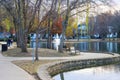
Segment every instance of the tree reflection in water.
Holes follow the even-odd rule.
[[[120,73],[120,62],[119,64],[109,65],[97,67],[88,68],[79,70],[71,71],[69,72],[65,72],[63,76],[64,76],[64,80],[120,80],[120,75],[119,77]],[[59,74],[55,76],[54,79],[57,80],[63,80],[59,77],[61,76]]]

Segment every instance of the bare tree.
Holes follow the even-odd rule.
[[[118,37],[120,37],[119,35],[120,33],[120,19],[119,21],[120,17],[120,11],[116,11],[111,17],[112,17],[111,20],[110,25],[113,26],[114,30],[114,32],[117,32],[118,33]]]
[[[76,15],[71,12],[77,8],[81,8],[76,14],[87,10],[85,9],[87,8],[83,9],[86,3],[90,2],[96,4],[96,1],[94,0],[63,0],[34,0],[36,1],[30,0],[0,0],[0,4],[2,4],[8,12],[13,18],[14,25],[16,30],[17,39],[17,43],[19,47],[20,46],[22,50],[22,52],[27,52],[27,44],[26,46],[27,39],[26,41],[27,35],[33,26],[36,14],[38,17],[39,21],[38,19],[39,24],[37,26],[36,34],[37,32],[36,45],[38,42],[38,34],[45,31],[46,30],[48,30],[49,35],[50,33],[50,20],[52,20],[54,22],[59,16],[63,16],[64,18],[63,23],[62,21],[63,27],[62,32],[62,36],[60,48],[59,52],[63,52],[63,48],[64,38],[65,33],[68,22],[69,17]],[[45,29],[44,27],[43,29],[42,22],[48,19],[48,25]],[[38,60],[38,56],[37,52],[38,50],[38,46],[36,46],[36,60]],[[98,1],[106,3],[109,0],[98,0]],[[64,4],[65,6],[59,8],[59,5],[63,5]],[[48,42],[51,42],[50,38],[50,34],[49,37]],[[59,9],[61,10],[59,13]]]
[[[111,3],[109,1],[111,0],[96,0],[98,1],[92,0],[78,0],[70,1],[72,0],[67,0],[67,5],[66,3],[67,7],[66,9],[62,11],[61,15],[65,15],[65,18],[63,22],[63,26],[62,37],[60,46],[59,51],[62,52],[63,52],[63,51],[64,37],[66,29],[68,22],[69,17],[76,15],[78,13],[84,12],[88,10],[88,8],[83,8],[87,5],[86,4],[90,3],[88,4],[92,3],[94,4],[90,6],[94,7],[96,6],[94,5],[98,6],[97,3],[98,2],[102,2],[100,3],[106,4]],[[79,10],[74,14],[72,14],[72,10],[73,12],[76,8],[80,8],[80,10]],[[90,8],[91,8],[92,7],[90,7]]]
[[[17,43],[18,47],[20,47],[22,51],[23,52],[27,52],[27,34],[30,28],[32,27],[36,13],[38,8],[40,7],[41,3],[42,0],[36,0],[35,2],[31,2],[31,0],[10,0],[12,1],[6,0],[1,0],[0,2],[5,8],[8,12],[13,18],[13,22],[16,30],[17,39]],[[28,14],[30,7],[32,7],[31,18],[27,18],[29,17],[27,16],[29,13]]]

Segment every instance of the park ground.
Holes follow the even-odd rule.
[[[32,49],[30,48],[28,48],[28,53],[21,53],[21,50],[19,48],[14,47],[10,48],[6,51],[4,52],[2,52],[2,54],[4,58],[2,60],[4,61],[6,58],[8,62],[9,61],[18,66],[24,70],[31,75],[35,77],[34,78],[38,79],[36,75],[37,73],[38,68],[42,65],[47,63],[51,63],[57,61],[69,59],[71,60],[72,59],[87,59],[98,58],[102,58],[111,57],[120,56],[117,54],[114,55],[99,53],[100,54],[96,53],[98,54],[94,53],[85,53],[81,52],[80,54],[74,55],[70,55],[70,54],[66,52],[62,53],[60,53],[55,50],[50,49],[40,48],[38,52],[39,54],[38,53],[39,57],[39,61],[33,61],[32,56]]]

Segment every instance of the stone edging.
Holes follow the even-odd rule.
[[[73,70],[78,69],[80,69],[90,67],[103,65],[115,63],[120,61],[120,55],[119,57],[105,58],[97,59],[93,59],[79,60],[80,59],[74,60],[68,60],[56,62],[47,64],[40,66],[39,70],[38,71],[38,77],[42,80],[55,80],[51,78],[53,77],[51,76],[53,76],[59,73]]]

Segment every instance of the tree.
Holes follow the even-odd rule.
[[[70,19],[69,17],[68,24],[66,30],[66,34],[65,32],[66,37],[73,36],[74,38],[76,34],[75,33],[76,29],[77,31],[77,23],[73,17],[71,17]]]
[[[116,11],[112,16],[112,19],[110,25],[114,27],[114,32],[117,32],[118,33],[118,37],[120,37],[119,34],[120,36],[120,19],[119,21],[120,17],[120,11]]]
[[[54,20],[55,22],[57,18],[56,18],[58,14],[57,14],[55,10],[56,8],[57,0],[52,0],[51,3],[53,3],[43,7],[47,10],[45,11],[46,13],[40,17],[43,17],[41,18],[43,19],[39,20],[38,29],[36,31],[37,37],[39,33],[42,33],[46,31],[47,29],[48,31],[48,36],[49,34],[48,39],[48,46],[50,49],[51,45],[51,33],[50,35],[51,31],[50,33],[51,26],[51,22],[52,24]],[[36,60],[38,60],[38,53],[37,55],[38,51],[38,44],[36,47],[35,57],[36,55]],[[44,27],[43,25],[45,21],[45,24],[47,20],[47,27]],[[38,36],[36,39],[36,43],[37,45],[39,41],[38,40]],[[45,8],[48,7],[48,9]],[[42,12],[42,10],[39,11]],[[50,7],[50,8],[49,9],[49,7]]]
[[[6,31],[9,32],[10,30],[13,26],[12,20],[8,18],[5,18],[4,21],[3,19],[1,24],[5,26]]]
[[[95,22],[94,23],[94,18],[91,17],[91,19],[89,23],[92,23],[90,24],[93,28],[92,32],[93,31],[95,32],[91,34],[99,34],[101,38],[105,39],[104,38],[108,35],[107,34],[113,33],[114,32],[113,28],[111,33],[109,30],[110,25],[111,26],[114,27],[115,30],[115,26],[113,25],[114,23],[112,22],[116,19],[113,18],[116,18],[112,16],[115,15],[109,12],[105,12],[107,13],[103,13],[96,16]]]
[[[107,4],[109,3],[109,0],[100,0],[96,1],[92,0],[83,0],[82,1],[80,0],[81,1],[77,0],[72,1],[68,0],[66,2],[67,8],[64,14],[65,14],[65,17],[62,23],[63,24],[62,33],[62,37],[59,51],[62,52],[63,52],[64,36],[65,34],[64,30],[65,31],[68,24],[68,21],[69,17],[70,17],[77,14],[78,13],[83,12],[88,10],[88,8],[83,8],[86,6],[86,3],[93,3],[93,4],[97,2],[99,1],[99,2]],[[74,9],[79,8],[81,7],[84,9],[80,9],[80,11],[78,11],[74,14],[71,14],[73,10],[74,12]],[[93,5],[93,6],[94,6],[95,5]]]
[[[55,21],[54,22],[51,30],[52,34],[58,34],[56,33],[61,34],[62,32],[62,18],[60,17]]]
[[[6,10],[10,15],[13,19],[14,26],[16,31],[17,38],[17,42],[18,46],[22,49],[22,52],[27,52],[27,35],[33,27],[33,26],[35,27],[36,25],[36,30],[35,32],[37,33],[36,44],[38,43],[38,34],[47,30],[48,30],[48,35],[49,35],[48,39],[48,43],[51,43],[51,31],[50,33],[51,26],[51,22],[54,23],[61,16],[63,20],[62,21],[62,36],[60,48],[59,52],[63,52],[63,48],[64,38],[65,33],[68,23],[69,17],[76,15],[76,13],[79,13],[84,11],[87,9],[82,9],[74,14],[72,12],[77,8],[84,7],[86,3],[90,2],[94,3],[96,1],[92,0],[87,0],[89,1],[84,0],[80,1],[82,0],[51,0],[50,1],[46,0],[34,0],[36,1],[30,0],[0,0],[0,4],[2,4]],[[44,21],[48,20],[46,21],[48,21],[47,26],[48,27],[43,27],[42,25]],[[38,46],[36,46],[36,60],[38,59],[37,52]],[[103,2],[105,3],[109,0],[98,0]],[[64,4],[67,6],[60,6]],[[39,21],[37,22],[35,24],[35,21]]]
[[[13,19],[13,22],[15,27],[17,38],[17,43],[18,47],[20,47],[22,51],[23,52],[27,52],[27,36],[29,29],[31,29],[32,26],[35,18],[36,13],[38,8],[40,7],[41,3],[42,0],[37,0],[33,3],[29,0],[10,0],[12,1],[5,0],[1,0],[0,2],[5,8],[10,15]],[[29,16],[26,15],[30,13],[29,9],[31,9],[32,13],[31,11],[31,19],[29,14]]]

